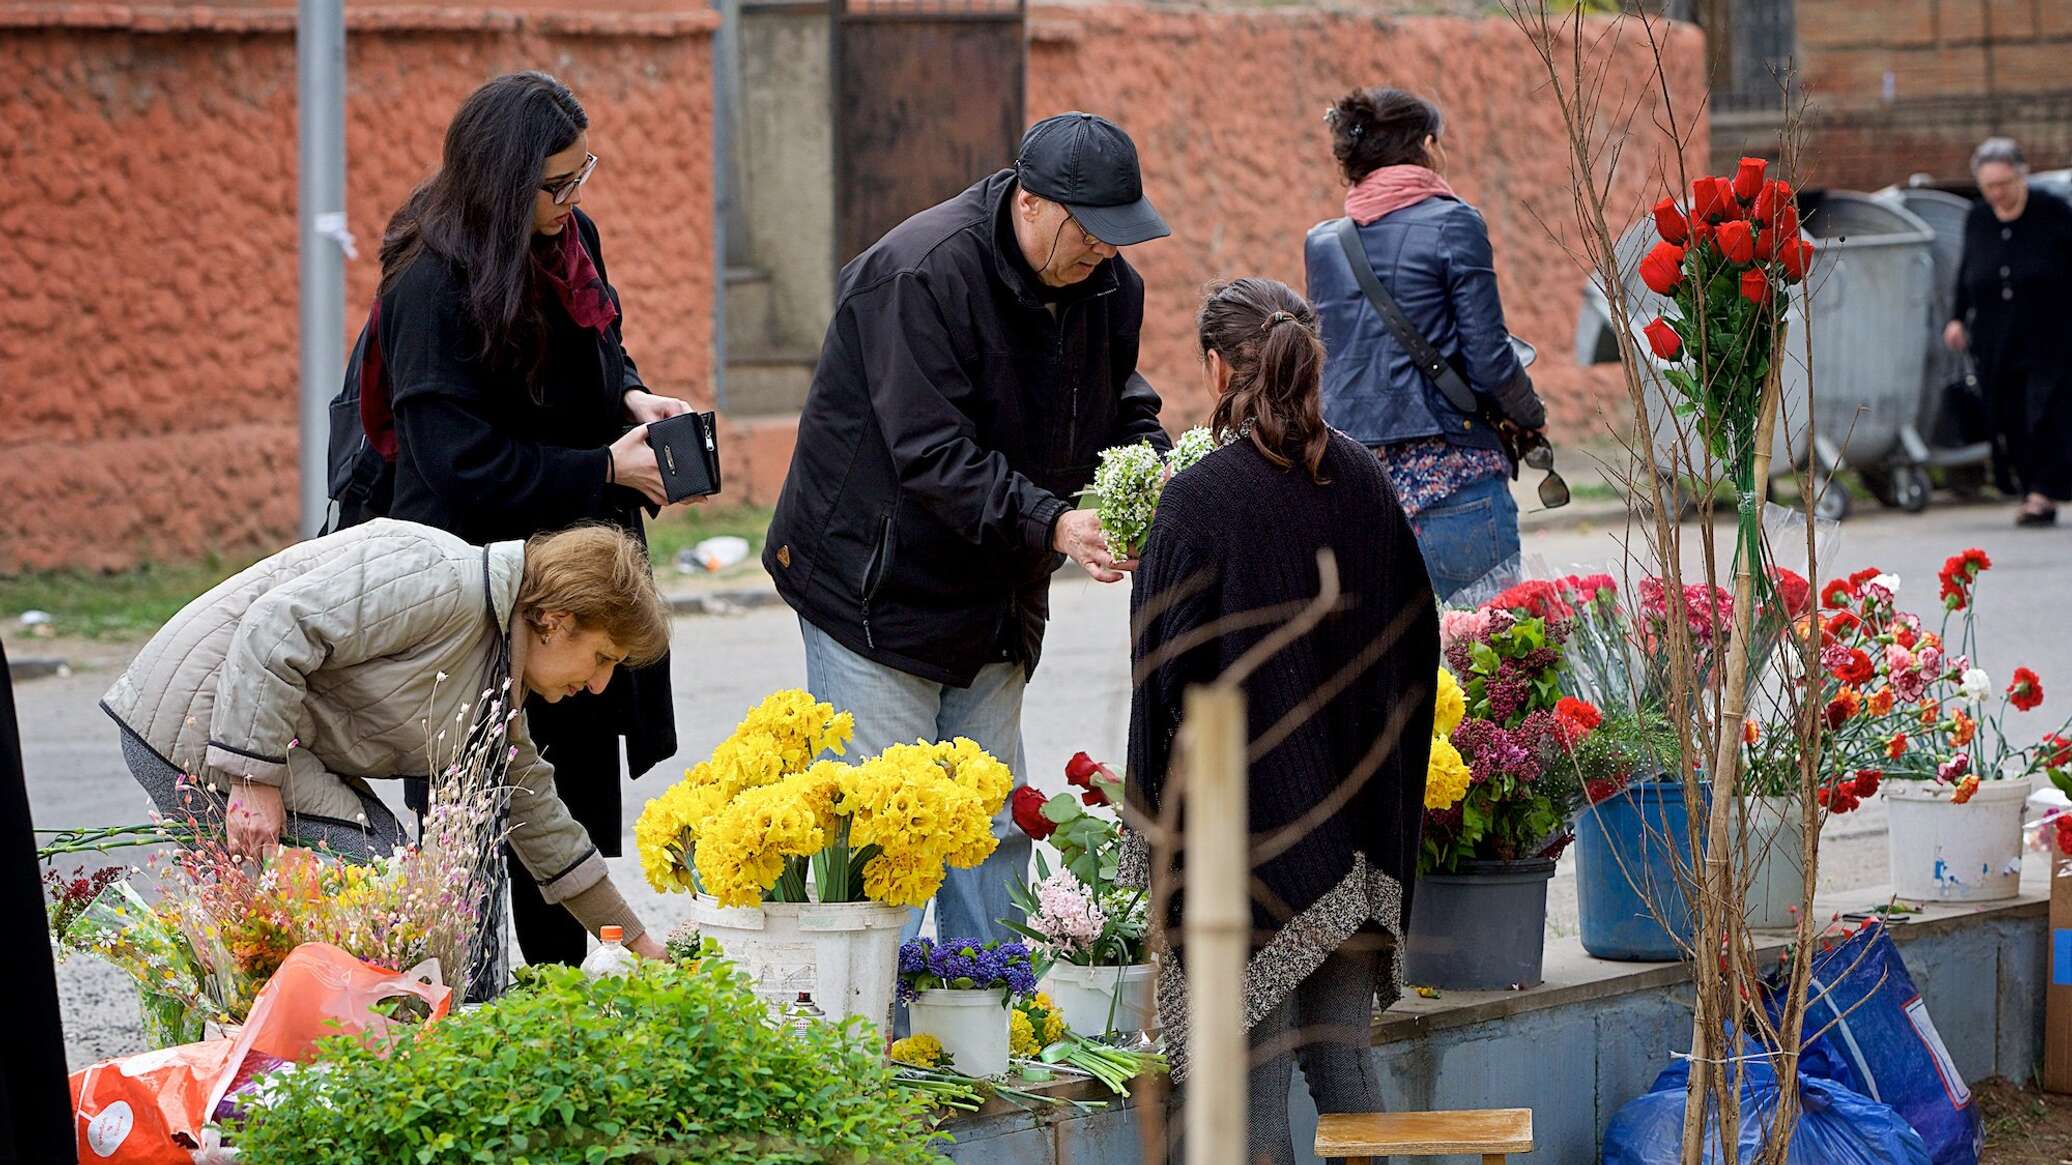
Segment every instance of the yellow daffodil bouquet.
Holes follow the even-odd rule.
[[[826,752],[842,757],[853,734],[853,717],[796,689],[766,697],[710,755],[645,807],[636,825],[636,839],[647,880],[659,891],[689,890],[709,894],[723,906],[750,906],[762,902],[875,902],[922,907],[938,890],[947,866],[974,868],[998,845],[990,826],[1013,784],[1010,769],[968,739],[894,746],[859,763],[816,759]]]

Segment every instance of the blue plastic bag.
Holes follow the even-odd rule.
[[[1801,1112],[1787,1156],[1792,1165],[1930,1165],[1930,1156],[1919,1134],[1889,1107],[1870,1100],[1834,1082],[1799,1075]],[[1680,1160],[1688,1064],[1680,1060],[1661,1073],[1650,1092],[1620,1107],[1605,1135],[1601,1165],[1675,1165]],[[1738,1161],[1751,1161],[1758,1153],[1780,1097],[1776,1073],[1769,1063],[1759,1060],[1747,1063],[1741,1096]],[[1710,1165],[1719,1161],[1716,1112],[1710,1116],[1704,1160]]]
[[[1933,1165],[1977,1165],[1983,1139],[1982,1121],[1970,1091],[1941,1040],[1886,928],[1873,924],[1814,960],[1804,1029],[1809,1041],[1802,1047],[1799,1068],[1802,1076],[1831,1080],[1856,1093],[1890,1106],[1920,1134]],[[1771,1000],[1773,1018],[1782,1001]]]

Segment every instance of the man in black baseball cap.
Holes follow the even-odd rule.
[[[1166,450],[1158,395],[1137,371],[1145,284],[1118,250],[1170,234],[1145,196],[1136,148],[1120,127],[1092,114],[1070,113],[1042,121],[1026,133],[1016,162],[896,227],[846,266],[762,559],[780,593],[800,616],[811,693],[856,716],[855,754],[867,756],[895,743],[969,737],[1024,777],[1020,717],[1023,689],[1041,654],[1051,573],[1069,556],[1100,582],[1118,582],[1133,564],[1110,552],[1093,512],[1074,508],[1104,448],[1145,442]],[[936,901],[941,935],[1008,937],[996,921],[1013,913],[1009,887],[1027,871],[1031,843],[1001,812],[995,819],[996,851],[978,870],[951,870]]]

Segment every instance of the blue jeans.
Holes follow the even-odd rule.
[[[1027,674],[1020,665],[1004,662],[983,667],[969,689],[938,684],[865,659],[802,619],[808,688],[815,698],[855,715],[855,735],[847,753],[851,759],[870,756],[894,744],[968,737],[1011,768],[1017,788],[1025,781],[1020,719]],[[1016,916],[1008,890],[1015,879],[1026,878],[1033,846],[1029,838],[1014,826],[1005,805],[994,817],[993,832],[1000,843],[991,856],[974,870],[950,869],[935,900],[938,937],[1011,939],[1015,936],[996,920]],[[925,912],[917,910],[906,929],[908,938],[918,933]]]
[[[1499,476],[1471,484],[1418,513],[1411,521],[1435,592],[1442,602],[1470,586],[1520,553],[1518,511],[1507,481]]]

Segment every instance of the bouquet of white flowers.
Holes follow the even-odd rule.
[[[1208,429],[1196,426],[1183,434],[1164,458],[1147,442],[1102,451],[1093,484],[1083,495],[1094,498],[1104,537],[1118,558],[1134,557],[1142,549],[1166,480],[1199,461],[1217,446]]]

